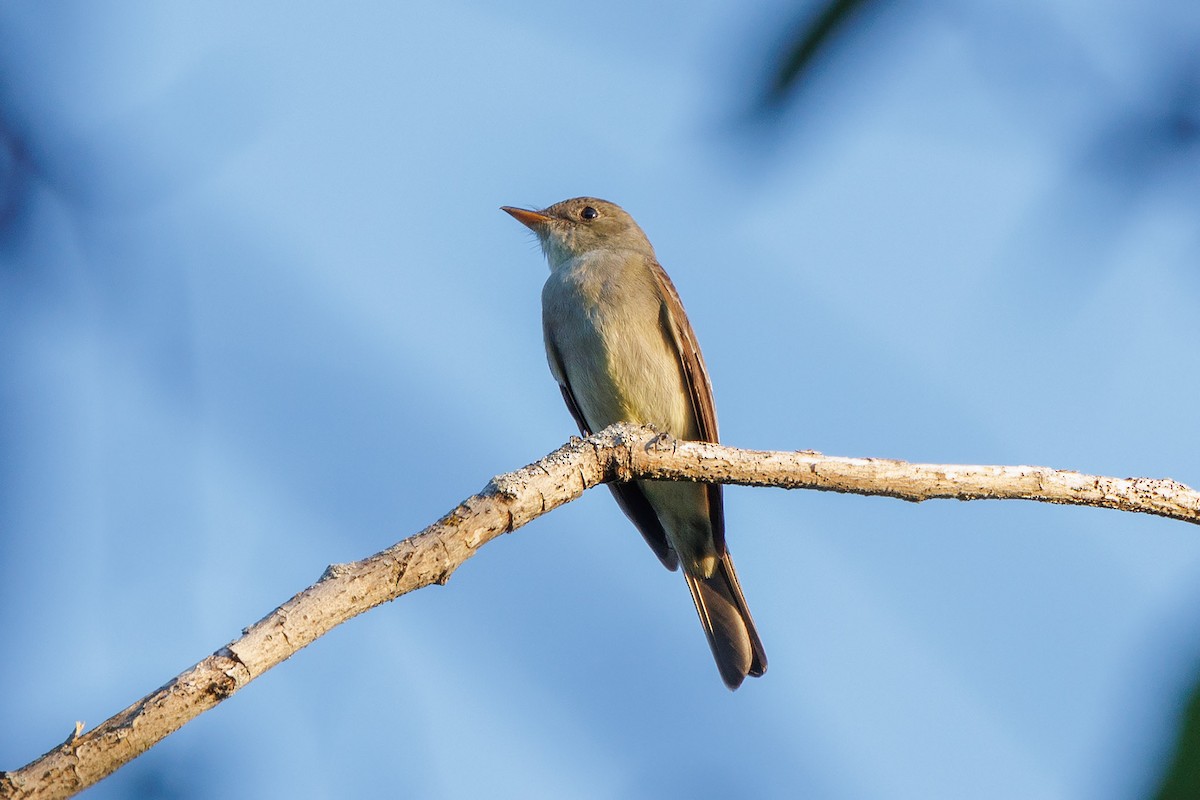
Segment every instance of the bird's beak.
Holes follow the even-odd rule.
[[[537,232],[549,223],[553,218],[543,213],[519,208],[505,206],[500,208],[530,229]]]

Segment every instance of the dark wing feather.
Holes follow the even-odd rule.
[[[651,261],[651,270],[661,288],[663,324],[664,330],[669,331],[680,359],[681,370],[691,401],[700,440],[715,443],[719,441],[715,407],[709,376],[693,330],[687,317],[676,289],[663,268],[655,261]],[[715,546],[718,554],[725,554],[725,533],[722,484],[707,484],[710,517]]]
[[[635,525],[645,540],[666,568],[673,571],[678,568],[678,557],[670,545],[665,531],[654,510],[636,483],[609,483],[607,485],[621,510]],[[555,346],[547,338],[547,352],[554,361],[554,374],[563,378],[559,385],[564,400],[582,435],[589,436],[592,432],[572,392],[562,359]]]

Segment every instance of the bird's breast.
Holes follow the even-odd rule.
[[[548,351],[556,350],[561,359],[565,380],[590,428],[596,431],[615,422],[651,423],[681,438],[695,438],[696,434],[690,399],[683,380],[679,357],[669,333],[664,331],[663,298],[650,270],[632,259],[581,259],[552,273],[543,290],[543,319]]]

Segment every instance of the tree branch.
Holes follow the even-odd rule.
[[[1200,493],[1169,479],[1119,479],[1037,467],[928,465],[889,460],[828,457],[814,452],[751,451],[705,443],[679,441],[646,428],[618,424],[584,440],[577,439],[525,468],[493,478],[484,489],[421,532],[361,561],[329,567],[318,581],[245,630],[241,636],[163,686],[84,734],[76,729],[65,742],[23,768],[0,774],[0,798],[64,798],[96,783],[204,711],[220,703],[254,679],[338,625],[378,605],[433,583],[444,584],[455,570],[486,543],[580,496],[586,490],[604,482],[642,478],[700,481],[819,490],[894,497],[915,502],[933,498],[980,499],[1023,499],[1142,512],[1200,524]]]

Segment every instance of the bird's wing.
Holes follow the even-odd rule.
[[[635,482],[607,484],[623,513],[633,522],[648,544],[667,569],[674,571],[678,566],[678,557],[670,544],[665,531],[652,506]],[[551,362],[551,370],[559,384],[563,398],[582,435],[586,437],[593,433],[584,417],[571,389],[562,357],[548,335],[546,341],[547,355]]]
[[[677,353],[685,386],[689,395],[700,440],[715,443],[719,441],[715,408],[710,379],[694,333],[677,292],[667,273],[657,261],[650,260],[651,271],[659,285],[663,302],[661,310],[663,330],[669,333]],[[725,554],[725,539],[722,484],[707,484],[710,517],[717,554]]]

